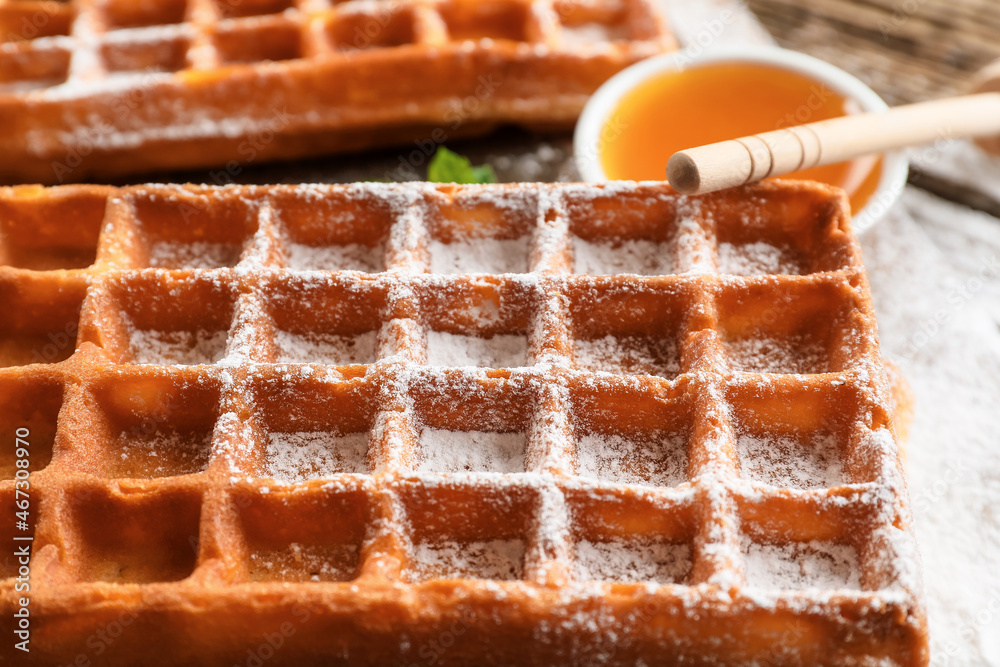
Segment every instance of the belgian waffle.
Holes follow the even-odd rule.
[[[450,186],[428,184],[214,188],[189,186],[0,188],[0,288],[7,311],[0,340],[3,434],[0,530],[6,553],[12,536],[33,537],[30,565],[30,655],[16,652],[7,630],[0,655],[32,664],[198,665],[488,665],[492,664],[925,665],[928,653],[919,569],[896,438],[890,386],[879,350],[869,290],[841,191],[817,184],[787,182],[692,198],[673,195],[666,184]],[[27,530],[15,524],[17,466],[10,442],[17,428],[30,430],[30,510]],[[8,630],[21,603],[16,559],[4,562],[0,622]]]
[[[139,171],[217,167],[216,184],[227,183],[249,163],[412,142],[408,164],[423,165],[433,145],[510,122],[539,128],[571,126],[591,92],[623,66],[675,46],[654,0],[171,0],[148,2],[127,0],[0,0],[0,154],[0,182],[64,183],[96,177],[132,176]]]

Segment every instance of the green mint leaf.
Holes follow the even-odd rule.
[[[442,146],[437,149],[428,166],[428,181],[440,183],[475,184],[496,183],[497,179],[493,168],[489,165],[473,167],[469,159]]]
[[[487,164],[486,165],[471,167],[471,172],[473,180],[471,182],[479,184],[484,184],[497,183],[497,177],[492,166]]]

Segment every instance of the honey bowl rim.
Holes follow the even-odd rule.
[[[754,64],[776,67],[805,76],[858,104],[862,112],[881,112],[889,108],[885,101],[862,81],[842,69],[812,56],[774,46],[742,45],[711,48],[697,53],[689,49],[648,58],[624,69],[603,84],[589,99],[577,123],[574,134],[574,160],[583,181],[597,183],[609,181],[601,163],[600,156],[604,142],[615,138],[606,136],[605,128],[610,117],[624,96],[648,81],[667,72],[678,72],[721,63]],[[882,171],[877,187],[863,208],[853,215],[853,227],[860,234],[882,219],[900,198],[907,182],[909,164],[904,150],[883,153]],[[664,156],[664,171],[668,156]]]

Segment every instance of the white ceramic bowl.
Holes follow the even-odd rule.
[[[715,48],[693,55],[685,50],[644,60],[622,71],[602,85],[588,102],[577,124],[574,137],[575,160],[583,180],[590,182],[602,182],[608,180],[599,159],[604,142],[613,140],[614,136],[604,136],[607,121],[624,95],[646,81],[665,72],[677,71],[719,63],[756,63],[773,66],[801,74],[818,82],[857,104],[861,111],[885,111],[888,106],[874,91],[852,75],[824,61],[796,52],[775,47],[747,45]],[[907,179],[908,165],[904,152],[885,153],[879,185],[864,208],[854,216],[854,229],[860,233],[882,218],[902,194]],[[668,156],[664,156],[664,179],[666,163]]]

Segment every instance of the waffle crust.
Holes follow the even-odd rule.
[[[0,188],[0,291],[8,313],[0,331],[0,424],[7,442],[19,427],[30,430],[30,528],[15,524],[18,467],[9,448],[0,455],[0,538],[31,537],[30,593],[17,588],[18,562],[6,558],[0,584],[0,627],[10,628],[22,597],[30,597],[30,654],[15,650],[7,630],[0,657],[24,665],[926,665],[928,649],[920,576],[886,370],[880,354],[868,285],[841,191],[806,182],[766,184],[700,198],[676,197],[663,183],[607,185],[432,186],[427,184],[208,188],[191,186]]]
[[[587,98],[610,76],[635,61],[676,47],[654,0],[378,0],[165,0],[156,2],[71,0],[4,0],[0,2],[0,129],[0,183],[62,183],[162,170],[212,168],[215,185],[230,183],[235,171],[261,161],[403,145],[409,177],[430,158],[426,147],[511,124],[542,128],[571,127]]]

